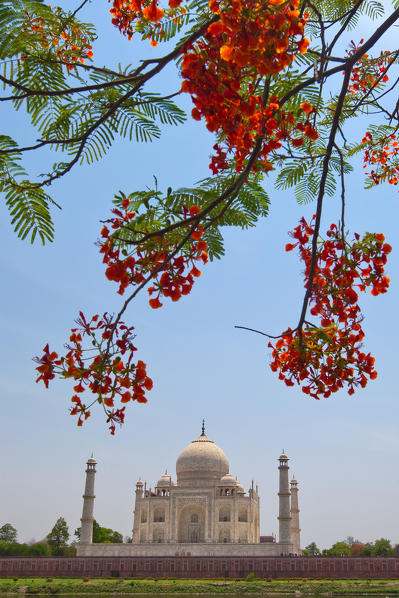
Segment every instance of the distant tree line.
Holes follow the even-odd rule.
[[[67,523],[63,517],[59,517],[50,532],[44,539],[38,542],[22,543],[17,543],[17,531],[15,527],[9,523],[4,524],[0,529],[0,556],[75,556],[77,540],[69,542],[70,535]],[[95,520],[93,526],[93,543],[123,543],[123,535],[114,530],[100,526]],[[78,541],[80,537],[80,527],[74,533]],[[125,542],[131,542],[131,538],[125,538]]]
[[[80,538],[80,528],[75,529],[74,536],[78,539],[69,543],[70,536],[67,524],[63,517],[59,517],[47,537],[39,542],[23,543],[17,543],[17,530],[9,523],[4,524],[0,529],[0,556],[74,556],[76,552],[76,545]],[[399,556],[399,544],[392,545],[388,539],[383,538],[370,542],[364,543],[348,535],[347,540],[335,542],[330,548],[320,550],[315,542],[310,543],[302,552],[304,556],[352,556],[356,557],[365,556]],[[131,543],[132,539],[128,537],[123,538],[122,534],[110,528],[103,527],[94,519],[93,528],[93,543]]]
[[[338,541],[329,548],[321,550],[318,548],[315,542],[310,543],[302,552],[306,556],[315,556],[319,555],[330,556],[352,556],[356,557],[365,556],[399,556],[399,544],[392,545],[388,539],[382,538],[371,542],[363,543],[350,536],[344,541]]]

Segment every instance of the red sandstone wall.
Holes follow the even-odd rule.
[[[40,576],[63,577],[151,577],[160,578],[164,577],[179,578],[230,578],[244,577],[253,571],[258,578],[375,578],[399,578],[399,558],[395,557],[362,558],[330,557],[253,557],[238,558],[178,556],[180,557],[110,557],[40,557],[34,558],[12,557],[0,557],[0,577],[29,577]]]

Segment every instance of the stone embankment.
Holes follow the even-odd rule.
[[[187,579],[244,578],[249,575],[262,579],[318,578],[327,579],[357,578],[362,579],[399,579],[399,557],[393,557],[267,557],[255,556],[249,557],[180,555],[172,557],[159,556],[123,557],[41,557],[34,558],[22,557],[0,557],[0,577],[45,577],[80,578],[84,577],[97,578],[106,577],[127,578],[178,578]]]

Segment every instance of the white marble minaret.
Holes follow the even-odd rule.
[[[87,460],[86,478],[85,489],[83,497],[83,507],[81,521],[80,544],[92,544],[94,515],[94,500],[95,498],[94,491],[96,468],[96,461],[92,456]]]
[[[293,554],[301,554],[300,541],[300,534],[299,517],[298,494],[298,484],[296,479],[293,477],[290,483],[291,487],[291,511],[290,509],[291,517],[291,542],[293,546]]]
[[[140,504],[142,500],[143,496],[143,483],[140,478],[136,485],[135,498],[134,521],[132,533],[132,544],[140,544],[140,522],[141,524],[140,515]]]
[[[279,458],[279,490],[278,494],[279,498],[279,514],[278,518],[279,522],[279,543],[289,545],[291,544],[291,524],[290,501],[289,473],[288,458],[284,451]]]

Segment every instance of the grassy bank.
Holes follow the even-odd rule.
[[[165,580],[147,579],[117,579],[79,578],[75,579],[49,578],[0,578],[0,594],[84,594],[88,593],[153,594],[185,593],[190,594],[241,594],[245,593],[258,594],[292,594],[298,596],[302,594],[311,594],[335,596],[356,594],[379,595],[386,597],[399,596],[399,580],[273,580],[269,581],[261,580],[194,580],[172,579]]]

